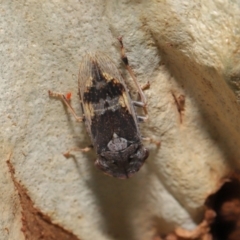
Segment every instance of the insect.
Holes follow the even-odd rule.
[[[80,65],[78,81],[78,94],[80,99],[83,116],[79,118],[75,112],[66,96],[60,93],[56,93],[49,91],[49,95],[55,97],[60,97],[65,103],[78,121],[84,121],[93,146],[97,154],[97,159],[94,164],[105,173],[116,178],[125,179],[130,177],[139,170],[147,158],[149,154],[148,150],[143,146],[138,124],[139,121],[144,121],[148,118],[146,106],[147,102],[143,91],[137,82],[136,78],[128,62],[122,40],[122,38],[118,38],[121,45],[121,51],[122,59],[136,86],[140,97],[140,101],[133,101],[130,97],[128,90],[120,73],[110,58],[103,53],[99,53],[88,54],[84,57]],[[134,108],[135,106],[144,108],[145,116],[137,116]],[[79,151],[87,151],[91,148],[87,147]]]
[[[179,113],[180,119],[180,123],[184,122],[183,121],[183,113],[185,109],[185,96],[183,95],[182,94],[177,97],[176,96],[172,91],[172,95],[174,99],[175,103],[177,107],[177,109]]]

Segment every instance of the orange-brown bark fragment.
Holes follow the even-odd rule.
[[[9,159],[7,162],[13,182],[18,192],[19,196],[20,203],[22,208],[22,230],[25,236],[25,240],[36,240],[40,239],[45,240],[80,240],[72,233],[67,231],[60,226],[52,223],[50,217],[44,214],[38,209],[35,207],[24,186],[21,185],[14,176],[15,170]]]

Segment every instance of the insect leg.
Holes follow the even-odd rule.
[[[161,142],[149,137],[142,137],[142,140],[147,141],[151,143],[154,143],[158,148],[160,146]]]
[[[49,90],[48,92],[50,97],[54,97],[59,98],[63,101],[70,110],[73,115],[78,122],[82,122],[83,121],[83,117],[81,117],[77,116],[76,112],[75,111],[67,99],[64,94],[60,93],[53,92]]]
[[[139,122],[147,122],[148,118],[148,116],[137,116],[138,123]]]
[[[144,115],[146,116],[137,116],[138,121],[141,122],[146,122],[148,119],[149,118],[148,115]],[[133,105],[137,107],[144,107],[144,103],[139,101],[132,101]],[[149,81],[141,87],[142,91],[144,91],[148,89],[149,89],[150,85]]]
[[[121,47],[121,56],[122,60],[124,63],[126,67],[136,86],[138,90],[139,96],[140,94],[140,99],[143,104],[143,108],[144,112],[146,115],[148,114],[147,109],[147,100],[144,94],[142,89],[138,83],[135,75],[133,71],[128,62],[128,59],[125,53],[125,49],[123,44],[122,37],[119,37],[118,39],[120,43]],[[146,88],[145,86],[144,88]]]
[[[149,81],[146,83],[141,87],[142,91],[144,91],[150,88],[150,82]]]
[[[70,149],[66,152],[62,154],[67,158],[70,157],[71,153],[71,152],[75,151],[76,153],[76,151],[81,152],[87,152],[93,149],[93,146],[91,145],[89,146],[84,148],[80,148],[76,147]]]
[[[172,91],[172,95],[174,99],[175,103],[177,107],[178,113],[179,111],[180,119],[180,123],[182,123],[183,119],[183,113],[185,109],[185,96],[183,95],[181,95],[177,97],[176,96]]]
[[[148,119],[148,115],[144,115],[146,116],[137,116],[138,121],[141,122],[146,122]],[[142,102],[138,101],[132,101],[133,105],[137,107],[144,107],[144,104]]]

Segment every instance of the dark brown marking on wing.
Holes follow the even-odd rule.
[[[96,147],[97,153],[100,153],[107,150],[107,145],[112,138],[113,137],[113,133],[116,133],[119,137],[124,138],[130,143],[133,142],[140,142],[140,140],[136,126],[133,118],[126,108],[120,108],[113,112],[110,110],[105,111],[105,113],[101,115],[97,115],[92,118],[91,130],[95,147]]]
[[[106,76],[108,75],[104,75],[99,66],[98,63],[93,61],[92,64],[91,74],[92,78],[92,85],[87,88],[83,95],[83,102],[88,103],[98,103],[100,99],[104,100],[108,98],[109,99],[114,98],[121,95],[125,90],[124,86],[119,81],[119,80],[112,78]]]
[[[97,103],[102,99],[104,100],[108,98],[108,99],[110,98],[111,99],[122,95],[122,94],[125,90],[123,85],[120,83],[114,81],[114,78],[112,81],[106,82],[100,86],[93,82],[93,86],[91,87],[89,87],[88,91],[85,92],[83,98],[83,102],[88,103]]]

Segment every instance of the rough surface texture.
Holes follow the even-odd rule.
[[[14,184],[12,181],[10,172],[6,162],[8,160],[8,156],[6,154],[6,159],[1,159],[0,164],[1,173],[0,177],[1,181],[1,194],[0,209],[1,213],[0,224],[1,234],[0,239],[16,239],[23,240],[24,236],[22,232],[21,231],[22,226],[21,219],[22,216],[21,211],[22,210],[18,196],[18,194],[16,190],[15,192]],[[2,152],[1,155],[2,157]]]
[[[0,239],[24,239],[21,229],[20,205],[6,163],[9,153],[12,152],[11,161],[16,171],[15,177],[27,191],[34,204],[54,222],[83,240],[99,239],[117,239],[132,240],[151,239],[156,232],[163,233],[171,231],[177,226],[191,229],[200,221],[202,207],[206,197],[217,189],[219,181],[232,167],[239,168],[240,142],[240,114],[238,102],[239,70],[239,36],[240,6],[237,1],[159,1],[96,1],[33,1],[2,1],[0,7],[1,18],[0,27],[1,41],[0,104],[1,120],[0,154],[1,160],[0,189],[2,217],[0,223],[4,233]],[[143,135],[162,140],[160,149],[156,149],[154,145],[148,145],[151,153],[144,167],[131,179],[124,181],[105,176],[94,167],[95,153],[76,154],[75,158],[65,159],[62,153],[72,147],[89,145],[89,140],[83,125],[76,122],[60,101],[48,98],[48,90],[73,93],[72,104],[80,116],[77,92],[77,78],[79,62],[86,51],[102,50],[110,56],[126,77],[129,88],[135,92],[134,86],[120,62],[119,45],[115,37],[123,35],[129,61],[142,85],[149,79],[151,86],[147,93],[150,121],[142,126]],[[177,97],[185,95],[185,105],[180,117],[173,94]]]
[[[35,207],[25,188],[15,179],[15,170],[12,165],[10,159],[7,162],[11,176],[13,182],[18,193],[22,211],[21,212],[22,217],[21,218],[22,227],[21,229],[26,239],[33,239],[56,240],[60,239],[69,240],[80,240],[70,232],[66,231],[61,227],[57,225],[52,223],[51,219],[47,216],[43,214],[40,210]]]

